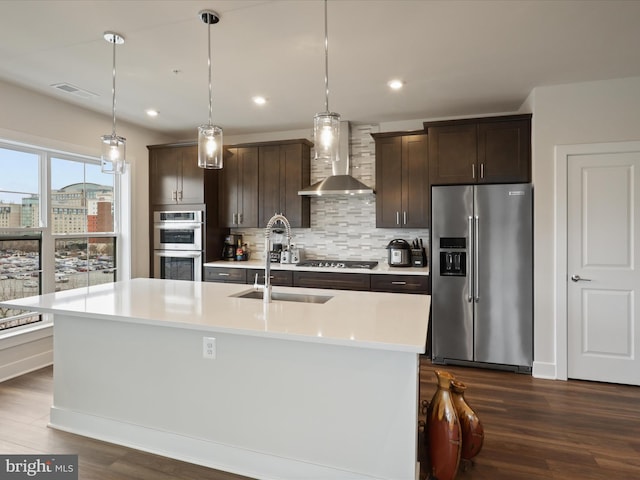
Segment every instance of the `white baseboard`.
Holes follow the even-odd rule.
[[[51,407],[50,427],[147,452],[236,474],[260,479],[279,480],[373,480],[371,476],[263,453],[240,448],[230,445],[221,444],[137,425],[58,408]]]
[[[555,363],[539,362],[533,362],[532,376],[536,378],[551,379],[557,379],[557,368]]]

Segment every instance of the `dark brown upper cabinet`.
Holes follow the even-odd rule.
[[[258,171],[259,167],[258,156],[259,151],[257,147],[240,146],[225,148],[224,166],[220,173],[219,204],[220,220],[221,226],[229,228],[251,228],[258,227]]]
[[[401,133],[396,132],[371,134],[375,138],[376,164],[376,228],[429,228],[429,173],[428,150],[428,136],[422,132]]]
[[[509,183],[530,182],[531,178],[531,114],[431,122],[425,122],[424,127],[429,137],[429,174],[431,184]]]
[[[149,147],[150,155],[150,200],[152,205],[199,204],[205,204],[205,171],[197,166],[197,145],[162,145]]]
[[[310,201],[308,197],[299,196],[297,192],[310,184],[310,154],[311,142],[302,139],[283,142],[273,142],[259,147],[259,209],[258,222],[260,226],[265,226],[271,217],[277,213],[281,213],[289,220],[291,227],[310,227]]]

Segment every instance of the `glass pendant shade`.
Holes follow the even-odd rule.
[[[319,113],[314,116],[314,140],[315,160],[319,160],[327,162],[334,162],[338,160],[338,153],[340,130],[340,115],[336,113],[328,112]]]
[[[202,125],[198,127],[198,167],[208,169],[223,169],[223,130],[219,126],[211,125]]]
[[[102,173],[121,174],[124,172],[125,162],[126,139],[122,137],[113,134],[111,135],[103,135],[101,138],[102,142],[101,157],[101,169]]]

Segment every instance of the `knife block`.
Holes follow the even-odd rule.
[[[416,267],[423,267],[427,265],[426,253],[424,248],[420,248],[416,249],[414,247],[411,251],[411,266]]]

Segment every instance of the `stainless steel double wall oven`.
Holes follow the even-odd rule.
[[[204,233],[203,212],[196,210],[190,211],[154,211],[154,227],[153,235],[154,251],[154,278],[200,281],[202,277],[202,271],[204,248]]]

